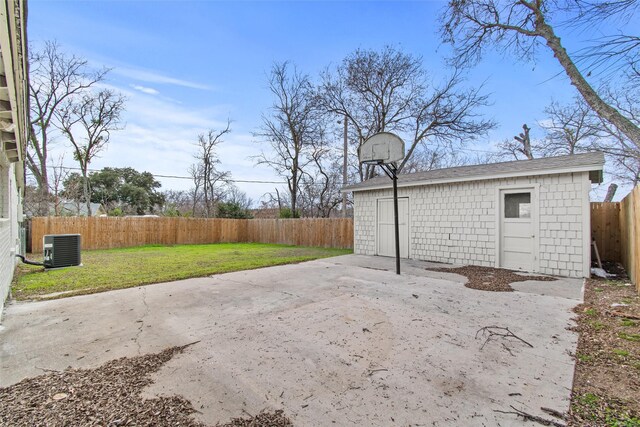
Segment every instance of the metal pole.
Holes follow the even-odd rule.
[[[397,182],[397,171],[394,165],[390,165],[390,169],[392,173],[393,184],[394,202],[394,214],[395,236],[396,262],[396,274],[400,275],[400,253],[399,222],[398,205]]]
[[[343,186],[347,186],[347,165],[348,143],[348,139],[347,135],[348,131],[348,119],[345,114],[344,121],[344,141],[343,164]],[[347,217],[347,196],[346,192],[343,192],[342,197],[342,203],[343,217]]]

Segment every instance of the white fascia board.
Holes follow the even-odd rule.
[[[14,41],[17,43],[22,43],[22,34],[16,34],[15,14],[10,12],[7,15],[7,9],[0,7],[0,21],[7,24],[5,29],[4,25],[0,31],[1,61],[3,61],[4,73],[7,83],[7,101],[9,101],[11,108],[11,118],[13,123],[17,128],[19,123],[18,110],[16,80],[14,69],[17,54],[14,49]],[[18,145],[18,160],[22,160],[22,150],[26,142],[23,134],[21,134],[22,128],[17,131],[20,135],[16,135],[16,142]],[[1,2],[9,7],[14,7],[13,2],[9,3]],[[0,98],[4,99],[1,93]]]
[[[538,176],[560,174],[583,172],[589,172],[595,170],[603,170],[603,164],[594,164],[576,167],[550,169],[535,171],[531,171],[513,172],[497,174],[465,177],[459,178],[446,178],[414,181],[402,183],[398,181],[398,188],[428,185],[476,181],[481,181],[508,178],[532,176]],[[392,188],[392,183],[390,180],[388,183],[353,189],[342,189],[341,192],[353,192],[379,190]]]

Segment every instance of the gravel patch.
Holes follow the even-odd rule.
[[[205,427],[202,423],[195,421],[191,416],[196,411],[189,401],[180,396],[160,397],[146,400],[140,396],[142,389],[151,384],[151,374],[157,371],[176,354],[181,353],[187,346],[173,347],[156,354],[150,354],[129,358],[122,358],[110,361],[95,369],[67,369],[63,371],[53,371],[33,378],[29,378],[5,388],[0,388],[0,426],[45,426],[49,427],[64,426],[164,426]],[[291,422],[279,411],[272,413],[265,412],[246,418],[236,418],[225,424],[218,424],[224,427],[241,426],[245,427],[292,426]]]
[[[539,276],[523,275],[511,270],[488,267],[474,266],[464,266],[456,268],[428,268],[425,270],[440,272],[453,273],[465,276],[468,280],[464,286],[472,289],[496,292],[511,292],[515,290],[509,285],[511,283],[531,280],[538,281],[554,281],[558,279],[547,276]]]

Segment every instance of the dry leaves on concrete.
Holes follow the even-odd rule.
[[[5,388],[0,388],[0,425],[17,427],[56,426],[167,426],[204,427],[202,423],[196,421],[190,416],[196,411],[189,401],[180,396],[163,397],[144,399],[140,394],[143,388],[152,383],[150,375],[158,370],[176,354],[182,352],[187,346],[168,348],[160,353],[113,360],[95,369],[69,369],[59,372],[50,372],[44,375],[27,379]],[[254,417],[235,419],[223,426],[242,426],[259,427],[292,425],[280,410],[273,413],[262,413]]]
[[[554,281],[558,279],[547,276],[532,276],[519,274],[510,270],[489,267],[473,266],[464,266],[456,268],[426,268],[430,271],[453,273],[465,276],[468,280],[465,286],[472,289],[497,292],[510,292],[514,290],[510,285],[510,283],[532,280],[539,281]]]

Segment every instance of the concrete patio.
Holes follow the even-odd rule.
[[[582,280],[564,279],[554,282],[523,282],[512,284],[517,292],[501,293],[465,289],[463,276],[424,270],[431,263],[403,261],[403,275],[394,275],[394,259],[349,255],[299,264],[247,271],[44,302],[12,303],[6,308],[0,328],[0,386],[6,386],[51,369],[94,367],[114,358],[160,351],[166,347],[200,341],[167,363],[157,375],[147,395],[183,395],[200,412],[196,418],[211,424],[267,409],[281,409],[299,426],[332,425],[527,425],[515,416],[494,411],[510,411],[510,405],[535,415],[550,417],[539,410],[545,406],[562,412],[568,409],[574,367],[573,354],[578,336],[566,328],[573,326],[571,309],[581,302]],[[480,328],[491,325],[506,327],[534,346],[530,348],[517,340],[493,339],[484,345],[486,337],[475,335]]]

